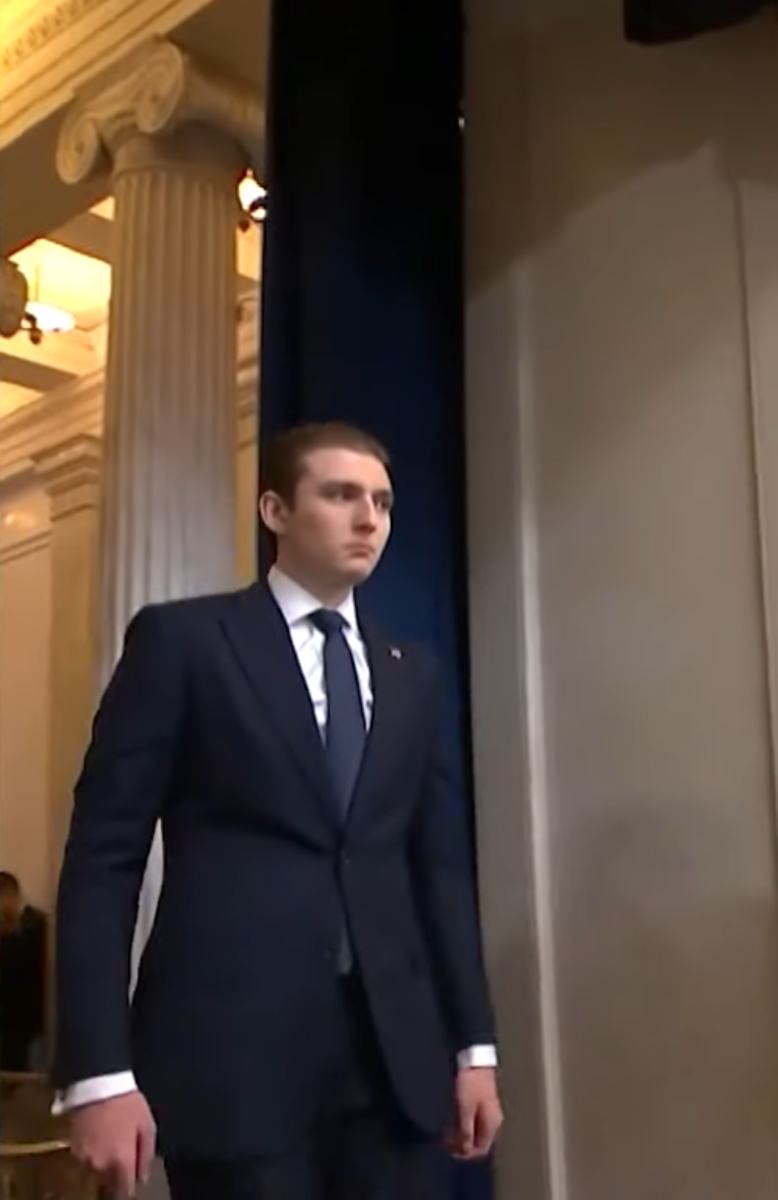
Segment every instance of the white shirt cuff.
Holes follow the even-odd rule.
[[[459,1052],[457,1056],[457,1065],[460,1070],[483,1068],[496,1068],[498,1064],[497,1051],[495,1045],[476,1045]]]
[[[137,1085],[134,1075],[130,1070],[96,1077],[77,1082],[66,1089],[64,1093],[57,1093],[52,1108],[52,1114],[56,1116],[80,1107],[137,1091]],[[458,1053],[457,1062],[459,1069],[496,1068],[498,1064],[497,1052],[495,1045],[475,1045]]]
[[[132,1071],[124,1071],[91,1078],[75,1083],[62,1092],[57,1093],[52,1108],[52,1115],[57,1116],[74,1109],[137,1091],[137,1084]]]

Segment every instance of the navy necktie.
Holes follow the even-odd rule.
[[[345,820],[351,802],[365,747],[366,735],[365,715],[354,660],[344,635],[346,620],[338,611],[322,609],[311,615],[311,621],[325,635],[324,656],[324,671],[327,700],[327,717],[325,731],[326,751],[341,818]]]

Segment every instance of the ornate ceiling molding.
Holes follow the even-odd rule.
[[[57,148],[57,168],[61,178],[68,183],[81,182],[107,166],[106,161],[128,137],[137,132],[148,135],[171,134],[186,125],[197,124],[209,126],[231,138],[244,152],[248,165],[259,166],[264,140],[264,113],[262,105],[253,92],[244,85],[219,75],[164,38],[155,37],[110,74],[110,80],[99,91],[87,91],[75,101],[63,124]]]
[[[65,109],[86,85],[124,59],[153,36],[169,36],[214,0],[36,0],[8,28],[0,46],[0,149],[9,146],[56,112]]]
[[[3,49],[0,58],[0,67],[4,75],[18,68],[48,44],[105,2],[105,0],[60,0],[24,27],[17,35],[12,37]]]

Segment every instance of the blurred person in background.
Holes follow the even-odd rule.
[[[35,1047],[44,1034],[47,923],[45,915],[38,909],[26,903],[18,877],[7,871],[0,871],[0,1067],[6,1071],[26,1071],[32,1069]]]

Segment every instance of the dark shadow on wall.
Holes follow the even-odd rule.
[[[778,134],[778,77],[772,76],[778,23],[772,11],[733,29],[668,46],[647,48],[626,43],[622,32],[620,4],[615,0],[552,0],[544,4],[526,0],[523,5],[492,4],[502,13],[495,20],[468,27],[470,72],[474,62],[492,64],[488,93],[480,79],[476,97],[471,87],[466,101],[468,121],[478,125],[479,146],[468,146],[469,161],[481,177],[476,193],[500,196],[498,209],[490,207],[489,229],[481,229],[469,261],[471,285],[480,288],[507,264],[551,241],[567,221],[658,168],[684,160],[705,149],[715,152],[722,178],[735,184],[748,179],[778,185],[778,157],[773,152]],[[515,114],[510,137],[498,115],[507,111]],[[478,224],[477,198],[470,197],[468,216]]]

